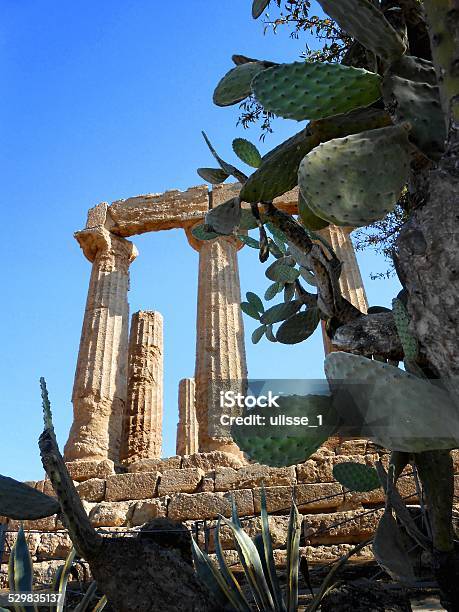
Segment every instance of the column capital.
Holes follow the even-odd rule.
[[[98,253],[103,252],[109,253],[115,257],[125,259],[128,265],[133,262],[138,255],[138,251],[136,247],[133,243],[126,239],[115,235],[110,232],[102,226],[95,226],[76,232],[74,235],[81,248],[86,258],[92,263],[95,259]]]

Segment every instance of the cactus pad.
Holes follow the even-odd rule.
[[[213,100],[216,105],[221,106],[227,106],[235,104],[242,101],[252,93],[251,86],[252,79],[261,71],[266,68],[265,62],[254,61],[241,64],[232,69],[221,79],[216,88],[213,95]]]
[[[299,170],[299,187],[313,213],[337,225],[364,226],[382,218],[393,209],[406,183],[410,159],[410,148],[405,124],[372,130],[329,141],[318,146],[302,160]]]
[[[356,39],[366,48],[387,61],[393,61],[405,53],[405,46],[402,40],[386,19],[380,10],[368,0],[317,0],[324,11],[338,23],[341,28],[351,36]]]
[[[333,467],[333,474],[335,479],[346,488],[352,491],[365,492],[380,488],[381,484],[378,477],[377,471],[373,467],[354,462],[344,462],[338,464]]]
[[[447,136],[445,123],[441,106],[438,86],[422,82],[417,82],[393,75],[386,75],[383,84],[384,99],[387,107],[391,109],[391,113],[395,122],[400,123],[407,121],[411,126],[410,138],[423,153],[431,159],[438,160],[444,152],[445,141]]]
[[[262,159],[260,154],[256,146],[252,143],[246,139],[240,138],[234,139],[232,144],[233,150],[239,158],[243,162],[252,167],[257,168],[260,166]]]
[[[419,347],[418,342],[409,329],[410,318],[405,306],[401,300],[397,299],[393,299],[392,304],[392,311],[397,330],[403,349],[405,359],[414,361],[418,358]]]
[[[253,0],[252,7],[252,15],[253,19],[258,19],[270,4],[270,0]]]
[[[303,224],[306,228],[311,230],[316,231],[323,229],[329,225],[329,222],[321,218],[314,214],[307,204],[301,192],[299,192],[298,209],[299,215]]]
[[[198,168],[197,171],[198,174],[203,180],[212,184],[219,184],[224,182],[230,175],[223,170],[218,168],[217,169],[211,168]]]
[[[191,232],[194,237],[199,240],[212,240],[219,237],[220,235],[212,230],[208,225],[204,224],[200,224],[192,228]]]
[[[241,207],[239,197],[229,199],[228,201],[213,208],[206,214],[205,220],[205,224],[209,226],[212,230],[220,234],[227,235],[232,234],[239,226],[241,215]]]
[[[271,324],[283,321],[288,318],[299,310],[302,306],[302,302],[298,300],[281,303],[274,306],[265,311],[261,316],[261,322],[265,324]]]
[[[253,93],[265,110],[285,118],[300,120],[311,119],[319,119],[348,112],[360,107],[367,107],[381,97],[380,84],[380,76],[363,69],[328,63],[307,61],[275,66],[258,73],[252,82]]]
[[[277,401],[279,408],[263,408],[250,410],[245,414],[258,414],[265,417],[265,423],[261,425],[232,425],[231,434],[237,445],[253,460],[265,465],[276,467],[292,465],[306,460],[313,453],[332,435],[336,432],[339,420],[329,396],[309,395],[307,396],[281,396]],[[282,414],[288,417],[307,417],[311,426],[293,425],[278,425],[271,423],[270,417],[275,418]],[[319,425],[321,416],[322,425]]]
[[[313,133],[319,136],[321,143],[335,138],[339,138],[345,136],[392,125],[392,121],[390,116],[385,110],[369,107],[371,108],[360,108],[345,114],[338,115],[311,122],[310,127]]]
[[[298,168],[303,157],[320,142],[316,136],[312,135],[310,129],[306,128],[281,144],[265,155],[259,168],[251,175],[243,186],[240,194],[241,200],[248,202],[270,201],[292,189],[298,184]]]
[[[445,390],[429,382],[388,364],[348,353],[334,352],[327,356],[325,362],[325,372],[334,396],[334,405],[341,416],[345,425],[351,425],[346,420],[352,418],[352,425],[361,424],[357,437],[369,438],[382,446],[391,450],[413,453],[433,450],[457,448],[459,444],[459,422],[454,402]]]
[[[437,85],[437,81],[435,69],[432,62],[424,59],[413,56],[404,55],[390,66],[390,73],[405,79],[422,83],[427,83],[432,86]]]
[[[53,498],[21,482],[15,480],[11,478],[0,475],[0,516],[5,516],[9,518],[20,520],[34,520],[50,516],[57,513],[60,509],[58,502]]]
[[[299,271],[293,267],[295,263],[292,257],[283,257],[277,260],[266,269],[265,274],[267,278],[273,281],[281,283],[290,283],[295,281],[299,276]]]
[[[318,325],[320,320],[320,314],[318,308],[313,307],[301,312],[295,314],[284,321],[277,331],[276,336],[277,341],[286,344],[295,344],[304,341],[314,332]]]

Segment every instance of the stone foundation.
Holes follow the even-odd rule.
[[[355,461],[371,465],[379,458],[387,465],[388,454],[378,452],[375,446],[362,440],[340,442],[336,439],[329,442],[304,463],[295,466],[275,468],[257,464],[245,464],[233,455],[220,452],[203,453],[159,459],[146,459],[133,464],[126,473],[114,473],[112,462],[88,462],[87,469],[72,473],[76,485],[92,524],[108,535],[126,531],[134,533],[143,524],[156,517],[167,517],[184,522],[195,534],[196,521],[200,521],[198,539],[203,548],[207,539],[210,553],[214,551],[214,526],[219,514],[229,517],[231,512],[231,496],[234,495],[244,527],[251,536],[260,531],[260,487],[265,485],[276,563],[284,564],[289,510],[293,491],[303,520],[302,552],[312,562],[325,562],[338,557],[355,544],[372,537],[385,500],[381,489],[366,493],[353,493],[346,491],[333,479],[332,466],[344,461]],[[25,521],[24,525],[38,580],[44,582],[70,551],[71,542],[60,521],[55,516],[35,521]],[[15,539],[20,522],[10,519],[0,575],[0,588],[6,585],[8,553]],[[398,482],[399,491],[408,504],[418,503],[412,476],[402,475]],[[222,527],[222,544],[229,562],[235,561],[236,557],[229,531]],[[49,481],[34,482],[36,488],[52,494]],[[359,558],[371,557],[371,548],[366,547]],[[456,473],[459,467],[459,451],[454,451]],[[456,495],[459,495],[459,476],[456,476]],[[204,525],[209,533],[205,538]]]

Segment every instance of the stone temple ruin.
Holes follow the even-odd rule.
[[[350,493],[333,479],[333,465],[348,460],[371,464],[380,457],[387,462],[387,455],[368,441],[331,439],[302,465],[279,468],[247,463],[232,439],[211,438],[208,427],[209,411],[219,404],[212,399],[213,382],[247,378],[237,251],[242,245],[229,236],[203,242],[195,240],[190,230],[205,217],[211,199],[213,208],[237,194],[239,185],[216,185],[211,193],[203,186],[156,195],[143,195],[90,208],[86,227],[74,235],[92,266],[73,391],[74,419],[63,454],[92,523],[106,533],[130,532],[156,516],[182,521],[196,532],[196,521],[200,521],[198,536],[200,543],[213,553],[213,526],[219,513],[229,517],[231,493],[235,499],[246,529],[251,536],[260,529],[260,487],[264,482],[276,559],[280,564],[286,561],[285,541],[292,493],[304,518],[304,544],[301,552],[316,561],[331,560],[372,535],[384,501],[382,488],[368,493]],[[133,314],[129,332],[129,267],[139,253],[128,237],[138,234],[182,227],[192,247],[199,251],[195,377],[179,381],[179,420],[177,428],[176,456],[161,459],[163,398],[163,319],[159,312],[143,311]],[[46,582],[71,548],[70,538],[56,516],[24,523],[38,581]],[[321,231],[344,264],[340,282],[344,296],[364,312],[368,303],[348,230],[332,226]],[[0,583],[5,583],[9,545],[13,543],[20,522],[9,520]],[[278,207],[290,213],[297,212],[297,192],[292,191],[274,201]],[[399,482],[402,495],[417,500],[413,478],[403,475]],[[229,531],[222,529],[222,544],[230,562],[236,558]],[[38,489],[53,495],[49,480],[32,483]],[[359,553],[364,557],[372,554],[367,546]],[[332,349],[324,334],[325,352]]]

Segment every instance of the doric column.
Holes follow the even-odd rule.
[[[126,410],[123,421],[123,431],[120,458],[122,462],[128,464],[143,459],[161,458],[163,403],[163,317],[159,312],[147,311],[138,311],[132,315],[129,347],[128,386]]]
[[[179,419],[177,427],[176,450],[176,454],[182,456],[192,454],[198,452],[198,425],[196,417],[195,404],[195,382],[193,378],[182,379],[179,383],[178,399]]]
[[[367,313],[368,303],[364,286],[350,234],[354,228],[331,225],[319,232],[322,237],[328,242],[335,252],[338,258],[343,264],[339,282],[343,297],[363,312]],[[325,353],[327,354],[333,350],[331,342],[323,329],[323,338]]]
[[[137,255],[137,250],[131,242],[112,234],[101,225],[77,232],[75,236],[85,255],[93,263],[84,317],[72,398],[74,409],[74,418],[65,450],[66,461],[111,459],[118,462],[122,423],[122,417],[126,400],[128,329],[129,308],[127,298],[129,286],[129,265]]]
[[[187,234],[191,245],[199,251],[196,358],[195,374],[196,396],[196,414],[199,426],[199,451],[204,452],[216,450],[229,452],[240,455],[240,451],[230,437],[219,432],[219,419],[222,412],[220,405],[220,389],[228,389],[228,384],[241,388],[241,381],[247,380],[247,372],[242,313],[240,308],[241,296],[237,252],[241,245],[234,237],[221,237],[208,241],[196,241],[188,230]],[[232,186],[223,185],[220,189],[214,188],[211,200],[214,208],[228,199],[226,187],[230,190]]]

